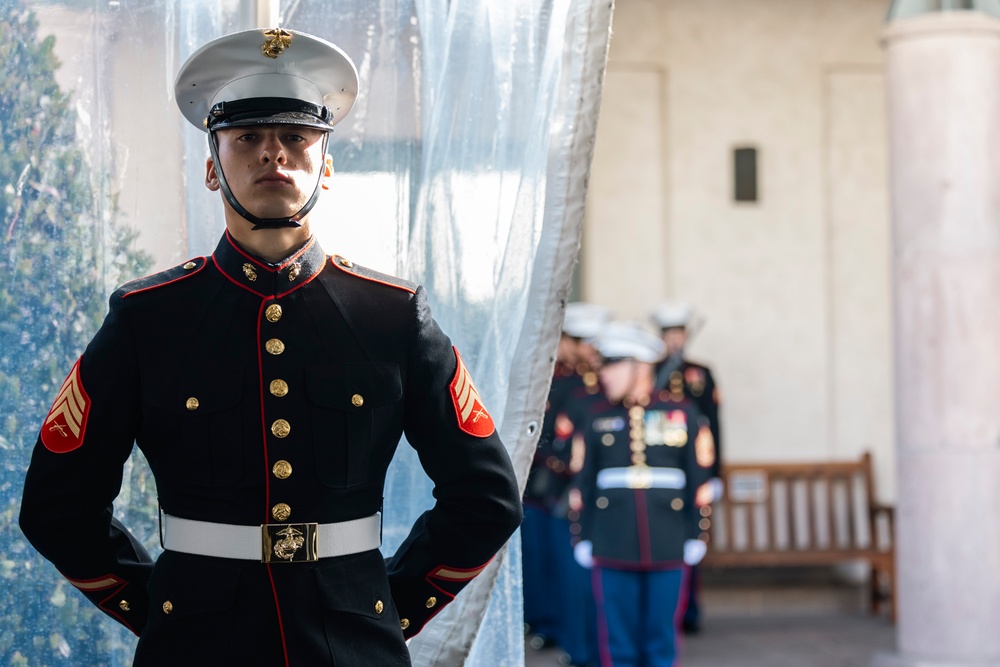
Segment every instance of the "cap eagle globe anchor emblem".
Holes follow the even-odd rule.
[[[264,56],[275,60],[284,50],[290,46],[292,39],[292,35],[290,32],[277,28],[265,30],[263,34],[267,38],[261,48]]]

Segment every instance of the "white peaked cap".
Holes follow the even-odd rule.
[[[680,301],[664,301],[657,305],[653,310],[650,315],[651,320],[661,329],[680,327],[684,327],[690,324],[694,311],[693,307],[688,303]]]
[[[344,118],[353,106],[358,94],[359,83],[356,69],[350,58],[335,45],[312,35],[284,29],[255,29],[229,34],[208,43],[195,52],[180,69],[175,84],[176,103],[187,120],[201,130],[206,130],[206,120],[217,104],[252,99],[283,99],[299,101],[325,110],[320,119],[301,114],[298,123],[328,129]],[[257,114],[243,113],[250,118],[227,125],[234,126],[272,122],[295,122],[295,111],[271,110],[264,105]]]
[[[594,304],[582,302],[573,302],[566,305],[564,320],[562,329],[563,333],[574,338],[591,339],[598,335],[601,329],[611,318],[611,311],[607,308]]]
[[[629,358],[648,363],[655,363],[662,357],[665,351],[665,346],[660,337],[650,331],[642,323],[631,321],[614,321],[604,326],[598,335],[595,344],[598,351],[604,358],[611,359]]]

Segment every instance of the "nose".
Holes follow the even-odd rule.
[[[260,160],[261,164],[267,164],[273,161],[279,164],[285,164],[287,159],[282,141],[275,137],[270,137],[265,140],[261,147]]]

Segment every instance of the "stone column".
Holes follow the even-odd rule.
[[[893,220],[896,410],[899,489],[897,511],[898,652],[874,657],[876,667],[995,667],[1000,664],[1000,19],[976,12],[937,12],[891,22],[884,32],[887,66]]]

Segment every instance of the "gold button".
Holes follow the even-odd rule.
[[[636,453],[632,455],[632,463],[638,465],[644,464],[646,462],[646,458],[645,454],[641,453]]]
[[[384,607],[382,600],[377,600],[374,606],[375,612],[380,615],[383,611]]]
[[[191,397],[187,399],[185,404],[186,408],[190,411],[197,410],[200,404],[198,399],[195,397]]]
[[[405,630],[409,627],[410,623],[408,619],[403,617],[400,621],[400,626],[401,630]]]
[[[676,498],[671,501],[671,508],[677,511],[683,509],[684,505],[683,499]]]
[[[708,505],[704,505],[699,510],[700,514],[704,517],[709,517],[712,512],[712,508]]]
[[[437,602],[437,598],[432,596],[428,598],[425,604],[425,606],[429,609],[430,609],[436,606]]]
[[[595,502],[596,506],[600,509],[604,509],[608,507],[609,501],[607,497],[601,497],[597,498]]]
[[[645,412],[643,408],[639,406],[634,406],[629,409],[629,415],[633,420],[642,418]]]
[[[612,446],[615,442],[615,436],[610,433],[605,433],[601,438],[602,444],[606,446]]]
[[[278,460],[274,465],[272,469],[274,475],[280,479],[287,479],[292,473],[292,466],[288,461],[282,460]]]
[[[119,603],[119,608],[123,611],[127,612],[130,611],[130,605],[128,601],[126,600],[121,600]]]
[[[271,431],[274,436],[278,438],[284,438],[288,436],[290,432],[290,423],[283,419],[279,419],[274,421],[271,427]]]
[[[283,380],[277,379],[270,382],[269,389],[271,394],[277,397],[282,397],[288,394],[288,384]]]
[[[345,258],[341,258],[340,260],[340,264],[345,267],[350,268],[353,266],[353,262],[350,260]],[[407,624],[408,626],[408,622],[407,620]],[[404,628],[405,630],[405,625]]]
[[[699,521],[698,525],[701,531],[708,531],[711,526],[711,522],[708,518],[704,518]]]
[[[191,270],[197,266],[195,262],[191,261],[189,261],[183,265],[183,269],[187,270]]]
[[[268,321],[272,323],[276,322],[280,320],[282,315],[282,307],[277,304],[272,304],[266,308],[265,312],[265,316]]]
[[[170,614],[173,610],[173,606],[171,602],[167,601],[163,603],[162,608],[164,613],[166,614]]]
[[[290,517],[291,511],[290,506],[284,503],[279,503],[272,508],[272,517],[278,521],[285,521]]]
[[[359,407],[363,406],[364,401],[363,397],[359,394],[354,394],[351,399],[352,406]]]
[[[267,352],[273,355],[278,355],[282,354],[285,348],[284,344],[281,340],[274,338],[268,340],[265,344],[265,348]]]

